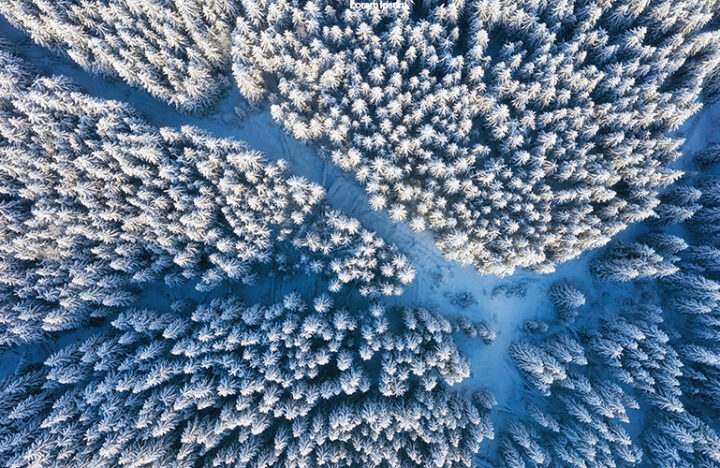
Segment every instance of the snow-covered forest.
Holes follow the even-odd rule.
[[[403,0],[388,2],[353,0],[5,0],[0,3],[0,467],[281,467],[720,468],[720,0]]]
[[[718,67],[719,31],[707,27],[718,2],[701,0],[680,2],[548,2],[482,1],[416,2],[412,8],[359,9],[332,1],[292,2],[246,2],[233,36],[233,70],[242,94],[251,100],[261,99],[265,90],[273,90],[272,116],[299,140],[317,140],[324,153],[364,185],[374,209],[386,209],[394,221],[406,221],[414,231],[431,230],[437,245],[449,259],[475,265],[479,272],[505,276],[521,266],[548,272],[556,264],[604,243],[630,223],[649,218],[656,203],[657,190],[675,181],[680,174],[666,165],[677,158],[680,141],[669,134],[694,112],[707,75]]]

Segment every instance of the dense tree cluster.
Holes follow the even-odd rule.
[[[401,326],[392,327],[383,308],[375,305],[369,311],[336,309],[328,296],[318,296],[310,307],[297,295],[289,295],[279,304],[245,306],[235,297],[221,298],[188,311],[189,303],[179,304],[167,313],[129,308],[113,321],[111,330],[51,355],[40,370],[28,370],[6,380],[0,387],[0,464],[7,467],[154,466],[200,467],[205,466],[286,467],[344,466],[435,467],[469,466],[478,443],[492,432],[485,410],[479,411],[468,399],[446,387],[469,375],[468,364],[452,343],[450,322],[425,310],[404,310]]]
[[[632,396],[611,380],[605,380],[586,376],[584,371],[588,362],[582,345],[565,333],[558,333],[535,344],[524,341],[514,342],[510,350],[511,357],[528,381],[545,396],[541,405],[529,404],[525,420],[511,419],[501,433],[498,451],[501,465],[510,468],[518,468],[526,466],[576,467],[604,467],[629,466],[639,463],[642,458],[642,451],[634,445],[629,435],[620,423],[628,423],[627,409],[638,408],[637,403]]]
[[[720,466],[720,437],[714,429],[693,414],[693,408],[688,408],[683,402],[690,395],[683,395],[680,379],[685,373],[684,364],[670,342],[670,338],[664,329],[663,311],[657,306],[632,304],[621,316],[603,320],[599,328],[588,333],[589,346],[599,358],[600,363],[610,367],[615,377],[621,382],[642,391],[644,400],[650,404],[646,417],[648,424],[641,435],[650,465],[666,468],[699,466],[714,467]],[[707,414],[703,407],[697,415],[703,416]]]
[[[653,417],[654,432],[646,439],[647,450],[653,461],[660,467],[693,466],[720,467],[720,435],[716,430],[720,415],[720,400],[718,392],[720,381],[720,284],[717,277],[720,272],[720,215],[720,179],[714,175],[698,175],[663,195],[663,203],[658,207],[659,225],[686,234],[684,240],[667,233],[652,234],[649,242],[664,245],[665,255],[672,255],[680,271],[660,279],[665,315],[675,334],[669,343],[674,347],[682,364],[678,378],[680,407],[674,399],[666,405],[665,411]],[[718,162],[716,145],[710,145],[695,156],[695,162],[706,170]],[[678,392],[674,383],[669,388],[667,379],[656,379],[659,387],[664,388],[663,398]]]
[[[567,371],[566,364],[571,363],[582,366],[587,364],[583,348],[579,343],[567,335],[563,334],[557,334],[540,345],[535,345],[525,341],[514,342],[509,349],[509,354],[516,365],[523,373],[527,381],[545,396],[550,396],[552,385],[567,378]]]
[[[599,328],[588,332],[588,346],[608,366],[612,369],[616,378],[623,383],[643,391],[654,405],[662,410],[679,413],[685,411],[679,399],[681,392],[678,378],[682,375],[682,364],[676,352],[669,344],[670,338],[661,326],[663,319],[661,310],[657,307],[632,305],[632,314],[627,313],[620,316],[604,319]]]
[[[300,140],[316,140],[340,167],[353,172],[365,187],[373,208],[386,210],[394,221],[405,221],[415,230],[430,229],[446,257],[476,266],[479,272],[504,275],[521,266],[549,272],[554,264],[605,243],[628,224],[652,216],[658,189],[676,180],[680,173],[664,166],[678,157],[681,139],[668,135],[700,106],[697,101],[706,73],[718,64],[718,28],[710,19],[718,8],[717,0],[596,2],[587,0],[569,2],[456,0],[411,2],[389,8],[354,8],[346,2],[323,1],[243,0],[233,40],[233,70],[242,94],[253,101],[273,93],[272,115]]]
[[[675,130],[701,106],[720,97],[720,0],[401,0],[381,7],[371,2],[309,0],[0,0],[0,13],[40,43],[66,54],[86,70],[122,79],[185,111],[203,111],[216,103],[232,72],[249,107],[268,99],[271,116],[298,140],[316,142],[320,153],[354,175],[366,190],[370,205],[416,231],[429,230],[442,254],[487,274],[506,275],[521,267],[549,273],[559,263],[606,243],[630,223],[647,221],[637,239],[610,244],[587,265],[600,294],[589,301],[573,280],[553,283],[548,296],[558,321],[539,316],[523,322],[525,336],[510,343],[509,357],[526,383],[521,407],[504,406],[494,467],[608,468],[644,465],[665,468],[720,468],[720,178],[720,145],[709,145],[694,158],[701,174],[671,169],[683,139]],[[453,342],[455,332],[491,345],[497,335],[487,322],[470,316],[448,317],[416,307],[386,309],[376,298],[401,294],[416,272],[398,248],[326,204],[324,190],[235,140],[220,139],[193,127],[157,128],[124,104],[90,97],[63,77],[38,77],[0,43],[0,352],[91,324],[74,343],[25,363],[0,383],[0,465],[10,468],[41,467],[379,467],[471,467],[481,442],[495,433],[488,413],[498,403],[487,389],[451,389],[470,375],[470,363]],[[293,292],[271,306],[251,294],[242,298],[233,286],[297,273],[319,279],[320,293]],[[137,294],[157,289],[171,297],[188,287],[213,295],[143,308]],[[449,301],[468,312],[477,291],[463,291]],[[620,308],[615,288],[634,297]]]
[[[641,265],[637,256],[626,255],[621,258],[612,247],[591,268],[612,263],[615,271],[623,271],[625,280],[633,276],[644,277],[659,277],[662,288],[665,316],[671,316],[670,325],[683,333],[673,342],[684,365],[682,375],[692,383],[683,388],[704,408],[714,407],[720,410],[720,404],[715,396],[720,374],[715,369],[717,362],[716,353],[720,353],[720,323],[715,316],[720,310],[720,284],[717,280],[720,272],[720,218],[718,214],[720,206],[720,180],[715,176],[705,176],[673,188],[662,195],[663,202],[657,209],[658,217],[654,225],[685,228],[689,234],[684,239],[665,232],[654,232],[644,236],[637,242],[629,244],[634,252],[645,252],[650,251],[654,254],[645,258],[660,258],[661,262],[649,262]],[[626,325],[623,330],[636,338],[657,335],[657,330],[650,331],[648,323],[641,327],[636,323],[631,327]],[[707,167],[710,148],[699,153],[697,162]],[[648,321],[659,321],[656,314],[645,314]],[[644,274],[644,272],[662,270],[662,274]],[[637,371],[631,371],[634,376],[643,379]],[[665,265],[656,270],[653,265]]]
[[[691,198],[679,196],[669,198],[667,202],[684,209],[693,215],[680,219],[669,219],[667,224],[682,221],[681,225],[691,234],[687,236],[686,248],[678,252],[680,272],[660,280],[664,293],[665,310],[672,315],[672,322],[679,333],[677,339],[673,342],[684,365],[681,378],[682,400],[689,413],[693,415],[692,419],[680,423],[659,421],[666,429],[658,438],[652,440],[659,460],[666,459],[678,460],[688,466],[720,466],[720,437],[714,429],[720,419],[720,399],[718,392],[720,381],[720,285],[718,274],[720,270],[720,180],[716,175],[699,176],[692,185],[700,192]],[[696,161],[704,167],[717,161],[706,158],[713,148],[709,148],[699,154]]]
[[[588,346],[597,358],[597,364],[607,366],[618,381],[641,392],[642,401],[647,402],[644,431],[640,434],[649,465],[665,468],[720,467],[720,435],[717,430],[720,413],[718,390],[720,383],[720,284],[717,279],[720,272],[720,179],[715,175],[694,175],[690,173],[682,183],[664,192],[651,225],[655,229],[618,249],[612,246],[591,265],[591,270],[613,273],[598,275],[605,279],[657,278],[662,308],[648,304],[632,304],[618,316],[604,319],[598,328],[587,332]],[[707,172],[713,172],[712,165],[717,163],[717,148],[710,145],[695,156],[695,162]]]
[[[694,386],[683,386],[682,379],[695,374],[682,363],[687,352],[666,333],[665,314],[660,307],[632,302],[620,310],[614,310],[596,326],[580,332],[581,340],[577,343],[565,334],[550,336],[535,344],[524,341],[513,343],[511,356],[530,383],[547,397],[539,405],[529,404],[522,418],[512,419],[500,433],[499,457],[507,467],[521,467],[524,463],[545,466],[602,467],[635,465],[643,461],[645,465],[667,468],[720,467],[720,437],[712,425],[714,419],[705,406],[694,403]],[[643,428],[636,441],[617,422],[630,423],[625,408],[642,409]],[[574,345],[565,348],[564,357],[558,346],[559,337]],[[618,399],[613,401],[606,400],[608,394],[614,394]],[[567,439],[573,450],[565,452]]]
[[[720,98],[720,65],[716,65],[715,68],[710,70],[703,86],[703,103],[709,104],[717,102]],[[713,19],[710,24],[710,27],[720,28],[720,9],[718,9],[715,14]]]
[[[682,345],[684,337],[677,335],[674,339],[666,332],[665,313],[659,306],[634,302],[609,313],[589,329],[580,329],[580,341],[575,341],[565,332],[556,333],[534,342],[518,341],[511,346],[510,355],[525,377],[545,398],[538,404],[528,403],[525,411],[510,420],[500,432],[499,459],[503,466],[604,467],[643,465],[667,468],[720,467],[720,438],[713,426],[714,416],[710,416],[707,405],[695,401],[694,385],[684,385],[682,379],[698,377],[697,371],[686,369],[687,351]],[[643,429],[634,441],[619,423],[630,423],[627,408],[642,409]],[[674,281],[682,275],[667,276],[663,281]],[[608,400],[608,395],[614,395],[615,400]],[[547,324],[539,333],[547,331]]]
[[[237,9],[236,0],[83,0],[70,2],[37,0],[3,0],[0,4],[0,12],[14,25],[28,32],[35,41],[67,55],[85,69],[100,74],[119,77],[131,84],[143,88],[156,97],[187,111],[203,110],[216,103],[220,92],[229,85],[230,57],[230,38]]]
[[[161,281],[173,287],[192,280],[200,291],[208,291],[227,279],[251,283],[260,267],[273,273],[299,267],[327,275],[335,292],[345,283],[354,282],[362,295],[399,294],[415,273],[407,258],[357,221],[327,208],[321,187],[287,174],[284,162],[272,163],[238,141],[218,139],[190,127],[179,130],[153,127],[123,104],[90,98],[61,78],[32,77],[12,55],[0,50],[0,345],[35,340],[44,332],[78,327],[90,316],[107,316],[113,308],[131,303],[130,285]]]
[[[590,272],[596,277],[603,280],[628,281],[640,278],[656,278],[670,275],[680,270],[673,261],[675,257],[667,258],[646,243],[636,242],[614,242],[603,252],[602,256],[593,260],[590,265]]]

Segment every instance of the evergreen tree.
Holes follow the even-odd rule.
[[[447,388],[469,375],[468,363],[453,345],[450,322],[425,310],[404,310],[404,322],[397,332],[390,332],[387,313],[377,305],[368,312],[323,306],[319,299],[311,309],[298,295],[288,296],[279,304],[246,306],[233,296],[200,305],[188,314],[162,313],[141,309],[127,309],[112,322],[112,329],[79,344],[62,349],[48,358],[42,369],[24,372],[0,385],[0,464],[9,467],[62,466],[237,466],[260,467],[291,466],[469,466],[481,439],[493,436],[486,409],[479,410],[461,394]]]
[[[586,300],[584,295],[581,291],[564,281],[552,285],[550,289],[550,297],[552,301],[559,320],[563,323],[567,324],[572,323],[577,315],[577,310],[585,304]]]
[[[636,242],[630,243],[616,242],[605,250],[602,256],[593,260],[590,264],[590,271],[593,276],[603,280],[628,281],[639,278],[655,278],[667,276],[677,272],[679,268],[674,264],[675,257],[665,257],[661,255],[648,245]]]
[[[323,188],[302,178],[288,175],[286,162],[271,163],[239,141],[215,138],[194,128],[155,128],[122,103],[90,98],[64,79],[33,76],[13,54],[0,50],[0,204],[0,346],[39,340],[44,333],[79,327],[92,317],[107,317],[131,303],[138,287],[161,281],[173,288],[191,280],[199,291],[209,291],[226,280],[252,283],[260,267],[277,275],[299,269],[326,275],[334,291],[351,282],[366,296],[395,295],[414,278],[414,268],[395,245],[387,243],[356,221],[332,210],[323,202]]]
[[[544,395],[542,406],[528,405],[526,420],[511,419],[501,432],[498,456],[501,466],[513,467],[532,466],[548,466],[603,467],[636,465],[642,460],[642,451],[634,444],[625,429],[619,423],[629,423],[627,409],[638,408],[638,403],[618,385],[608,380],[585,376],[584,368],[589,364],[582,346],[568,335],[562,333],[549,336],[537,344],[521,341],[513,343],[510,349],[511,357],[526,379]]]
[[[217,102],[220,92],[229,85],[228,75],[230,67],[230,38],[237,9],[237,0],[141,0],[83,0],[71,2],[59,2],[39,0],[5,0],[0,5],[0,12],[15,26],[28,32],[35,41],[57,52],[64,53],[86,70],[122,79],[179,108],[188,111],[205,110]]]
[[[350,2],[242,1],[233,41],[233,71],[241,93],[254,102],[272,94],[271,115],[299,140],[315,140],[340,168],[353,172],[366,189],[372,208],[388,211],[392,220],[406,222],[414,230],[429,230],[446,258],[475,266],[480,273],[506,275],[518,267],[550,272],[555,264],[602,245],[629,224],[655,215],[680,219],[689,215],[687,207],[678,212],[656,211],[658,190],[679,179],[681,172],[667,167],[678,155],[682,139],[669,134],[700,107],[698,98],[720,61],[720,25],[713,18],[718,9],[717,0],[618,2],[461,1],[399,2],[388,8]]]

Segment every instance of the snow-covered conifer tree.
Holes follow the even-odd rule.
[[[35,41],[56,51],[66,54],[86,70],[122,79],[134,86],[143,88],[154,96],[187,111],[205,110],[217,102],[220,92],[227,87],[230,68],[230,37],[237,11],[237,0],[213,0],[209,1],[187,0],[158,1],[154,0],[83,0],[71,3],[36,0],[7,0],[0,3],[0,13],[16,26],[28,32]]]
[[[550,296],[560,321],[567,324],[572,323],[577,315],[577,310],[585,304],[585,296],[580,290],[572,286],[565,281],[561,281],[552,285],[550,289]]]
[[[182,314],[128,308],[113,321],[111,329],[82,343],[65,348],[47,358],[42,369],[27,371],[6,380],[0,388],[0,464],[9,467],[48,466],[55,462],[68,466],[172,465],[190,467],[239,465],[256,467],[329,465],[446,467],[469,466],[481,440],[492,435],[486,407],[480,412],[468,399],[448,386],[468,376],[468,364],[452,343],[450,322],[425,310],[406,310],[404,323],[396,334],[388,329],[383,307],[374,307],[371,312],[330,307],[308,307],[299,295],[292,295],[275,305],[243,305],[237,297],[218,298]],[[402,393],[386,393],[382,384],[390,379],[402,383]],[[379,368],[371,364],[376,359],[384,364]],[[430,388],[421,382],[436,381]],[[185,303],[173,310],[185,310]]]
[[[590,272],[597,278],[605,280],[628,281],[638,278],[656,278],[670,275],[677,272],[679,268],[672,261],[676,258],[671,256],[667,258],[661,255],[648,245],[640,243],[632,243],[616,242],[607,248],[602,256],[593,260],[590,265]]]
[[[323,188],[302,178],[289,176],[285,162],[271,162],[239,141],[217,138],[193,128],[156,128],[137,115],[130,107],[117,102],[91,98],[62,78],[32,77],[13,54],[0,49],[0,102],[3,126],[0,130],[0,233],[0,305],[0,344],[34,341],[47,332],[76,328],[92,317],[107,317],[117,308],[129,305],[138,286],[161,281],[173,288],[191,280],[199,291],[208,291],[229,280],[252,283],[259,265],[268,265],[273,272],[290,272],[300,266],[342,284],[353,282],[364,296],[397,295],[414,277],[413,265],[396,248],[365,228],[356,220],[330,210],[323,201]]]
[[[294,2],[270,0],[242,2],[233,41],[233,71],[242,93],[252,101],[273,93],[271,115],[299,140],[315,139],[338,166],[353,173],[366,189],[372,208],[389,211],[392,220],[407,222],[413,230],[430,230],[446,258],[473,265],[482,273],[505,275],[520,267],[550,272],[555,264],[602,245],[630,223],[653,216],[681,218],[688,215],[688,207],[673,211],[669,205],[656,212],[658,190],[678,179],[681,173],[666,166],[679,156],[681,138],[669,134],[698,109],[701,91],[720,62],[717,0],[692,0],[680,2],[604,2],[468,1],[398,2],[391,8],[332,1]]]
[[[500,431],[500,443],[498,451],[499,462],[506,466],[629,466],[638,464],[642,458],[642,452],[632,441],[626,430],[619,423],[628,423],[627,409],[638,407],[636,401],[618,385],[610,381],[586,377],[583,368],[588,365],[583,346],[566,334],[555,334],[536,344],[521,340],[512,344],[510,351],[510,356],[528,381],[544,396],[542,406],[529,405],[524,419],[513,418]]]

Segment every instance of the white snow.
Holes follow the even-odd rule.
[[[564,278],[574,281],[588,298],[588,303],[580,311],[579,320],[583,320],[583,313],[600,310],[611,312],[625,289],[622,285],[598,282],[589,277],[587,262],[597,254],[593,250],[558,267],[555,273],[542,275],[521,271],[509,278],[482,276],[469,267],[445,260],[433,244],[429,233],[413,233],[405,224],[395,224],[384,214],[372,210],[362,187],[353,177],[320,158],[312,147],[303,144],[286,135],[266,111],[256,112],[243,121],[234,112],[235,106],[244,101],[236,89],[229,90],[217,110],[206,116],[187,115],[120,81],[111,81],[85,72],[68,59],[57,56],[34,44],[0,17],[0,36],[14,43],[18,54],[28,60],[42,73],[67,75],[94,97],[114,99],[129,103],[156,125],[175,127],[194,125],[221,137],[232,137],[242,140],[272,159],[284,159],[290,163],[290,171],[322,185],[326,190],[328,203],[346,214],[357,218],[368,228],[375,231],[386,240],[397,244],[413,261],[417,271],[416,279],[403,295],[387,301],[402,306],[425,306],[452,316],[464,315],[476,320],[485,320],[497,331],[497,340],[491,345],[483,344],[479,338],[458,337],[459,347],[470,357],[472,375],[458,387],[470,391],[479,387],[491,389],[498,401],[494,416],[495,424],[505,415],[524,409],[524,405],[513,404],[520,399],[525,385],[506,354],[511,342],[523,334],[522,323],[529,319],[551,318],[553,313],[547,294],[550,284]],[[688,140],[684,147],[687,154],[697,151],[709,141],[710,135],[720,142],[720,102],[699,112],[682,127]],[[241,289],[274,296],[300,284],[278,285],[279,279],[272,279],[269,284]],[[478,302],[465,309],[451,302],[454,295],[470,292]],[[630,240],[645,229],[644,225],[633,225],[617,237]],[[0,355],[0,374],[12,371],[13,364],[7,352]],[[522,295],[508,295],[497,289],[503,286],[509,289],[526,289]],[[150,294],[144,302],[150,304],[158,300]],[[487,452],[488,444],[483,444],[482,452]],[[682,159],[676,166],[686,167]]]

